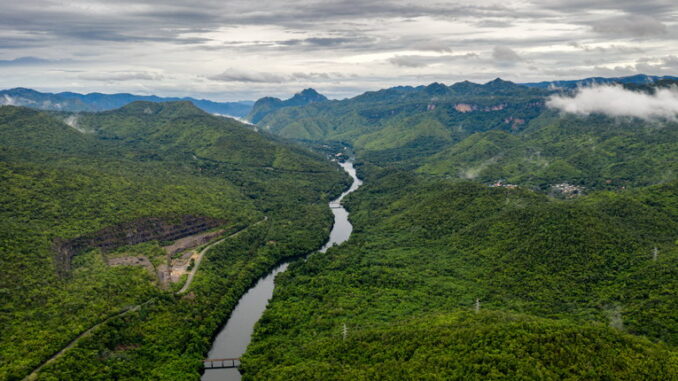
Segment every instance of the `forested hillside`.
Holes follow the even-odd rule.
[[[619,118],[598,114],[583,116],[562,114],[548,107],[547,102],[554,95],[573,96],[578,89],[571,87],[557,88],[531,87],[497,79],[481,85],[465,81],[448,86],[438,83],[416,87],[397,87],[366,93],[350,99],[283,108],[270,113],[258,122],[259,126],[276,134],[306,141],[337,141],[352,145],[360,159],[385,167],[395,167],[448,178],[471,179],[488,184],[498,182],[523,185],[546,191],[560,184],[577,187],[581,193],[593,189],[613,189],[654,184],[675,179],[678,174],[675,159],[678,125],[673,119],[653,120],[637,118]],[[642,80],[629,77],[608,79],[602,83],[621,83],[629,90],[652,94],[659,88],[670,88],[678,83],[670,77],[646,77]],[[581,85],[596,84],[594,80],[582,80]]]
[[[209,348],[209,340],[249,284],[283,258],[312,250],[323,244],[331,223],[331,214],[326,207],[327,200],[346,186],[344,173],[320,156],[274,137],[260,135],[234,120],[210,116],[188,102],[164,103],[137,102],[118,110],[102,113],[50,114],[19,107],[0,107],[0,167],[1,187],[0,292],[2,300],[0,351],[0,379],[21,379],[88,328],[134,306],[141,306],[95,330],[95,349],[86,349],[86,341],[37,373],[40,379],[94,379],[133,378],[152,373],[161,379],[194,378],[199,374],[202,356]],[[133,222],[141,235],[161,222],[163,229],[182,229],[181,221],[206,221],[204,229],[222,229],[226,235],[251,227],[207,256],[188,298],[174,297],[172,288],[163,287],[155,272],[141,266],[110,266],[111,259],[129,255],[146,256],[155,270],[165,262],[164,242],[151,239],[137,245],[109,248],[86,247],[73,253],[66,271],[59,271],[58,243],[118,230]],[[171,345],[164,341],[178,340]]]
[[[669,121],[656,123],[633,120],[617,120],[603,116],[578,117],[546,112],[531,122],[524,131],[518,134],[495,130],[475,134],[457,144],[446,148],[426,159],[418,171],[434,175],[470,179],[486,183],[502,180],[507,183],[526,185],[548,190],[553,185],[565,182],[589,189],[619,189],[624,187],[650,185],[672,180],[678,175],[678,161],[673,159],[678,151],[678,123]]]
[[[400,87],[367,93],[351,99],[280,109],[263,118],[258,125],[280,135],[311,141],[341,141],[354,146],[367,185],[348,199],[354,231],[349,243],[297,264],[279,278],[278,291],[255,331],[254,341],[242,361],[246,379],[651,379],[674,379],[678,373],[676,351],[678,327],[674,311],[678,309],[678,161],[678,124],[671,118],[615,117],[601,114],[569,115],[547,107],[551,95],[575,96],[579,90],[517,85],[497,79],[484,85],[462,82],[450,86]],[[630,80],[625,86],[632,91],[649,95],[674,84],[670,79]]]
[[[674,182],[626,193],[600,192],[575,200],[558,201],[527,189],[492,188],[475,183],[438,180],[397,171],[379,171],[373,168],[367,171],[367,185],[348,200],[355,231],[349,243],[301,262],[279,277],[279,288],[255,333],[255,339],[242,362],[246,379],[400,379],[419,378],[442,379],[673,379],[678,371],[675,354],[678,338],[675,314],[678,298],[678,241],[678,183]]]
[[[2,180],[0,232],[2,312],[0,316],[0,379],[197,379],[213,337],[247,289],[280,260],[313,252],[325,242],[333,220],[327,202],[348,185],[348,178],[326,155],[343,160],[355,151],[356,166],[366,185],[346,199],[354,232],[345,244],[295,262],[277,278],[273,300],[257,325],[252,343],[241,361],[245,379],[573,379],[668,380],[678,375],[678,271],[678,124],[673,118],[617,117],[594,112],[585,115],[565,114],[549,107],[549,96],[573,96],[577,90],[528,87],[497,79],[482,85],[469,82],[390,88],[339,101],[328,100],[310,88],[288,100],[263,98],[249,115],[258,128],[206,113],[189,102],[136,102],[106,112],[42,112],[14,106],[0,107],[0,176]],[[177,294],[188,274],[164,270],[183,257],[167,248],[197,233],[226,239],[209,251],[187,293]],[[651,95],[674,84],[669,80],[627,84],[634,92]],[[46,363],[49,358],[84,333],[69,350]]]

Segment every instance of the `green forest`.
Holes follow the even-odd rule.
[[[271,136],[264,136],[231,119],[210,116],[187,102],[161,104],[138,102],[110,112],[82,114],[46,113],[18,107],[0,107],[1,238],[0,259],[3,272],[0,282],[2,301],[0,349],[0,379],[21,379],[89,327],[133,306],[142,305],[140,309],[108,322],[66,355],[40,370],[39,379],[101,379],[141,377],[149,371],[162,379],[195,379],[201,372],[201,358],[207,350],[212,336],[246,288],[281,259],[320,247],[329,233],[331,214],[325,207],[327,200],[347,186],[344,173],[319,155]],[[58,276],[52,246],[55,239],[71,239],[138,218],[157,217],[170,221],[184,214],[222,219],[226,232],[252,225],[266,216],[268,220],[209,252],[187,299],[175,297],[170,290],[160,289],[156,277],[140,267],[106,265],[106,258],[112,255],[95,248],[74,256],[72,273]],[[160,250],[161,241],[117,250],[130,253]]]
[[[278,277],[275,295],[256,328],[253,340],[242,360],[243,379],[393,379],[572,379],[657,380],[678,379],[678,319],[678,209],[677,124],[671,119],[616,118],[600,114],[577,116],[558,113],[545,105],[551,89],[528,88],[497,79],[484,85],[469,83],[394,88],[367,93],[351,99],[280,108],[263,117],[257,125],[300,141],[340,141],[353,146],[365,185],[346,201],[354,231],[349,242],[295,264]],[[665,81],[649,85],[626,85],[629,89],[651,93],[674,82]]]
[[[678,182],[621,193],[601,191],[575,200],[559,200],[525,189],[490,188],[476,183],[433,179],[397,171],[372,170],[366,172],[367,185],[348,200],[355,229],[350,242],[323,255],[314,255],[279,276],[276,295],[258,325],[253,342],[242,361],[245,379],[673,379],[678,371],[674,348],[678,341],[675,311],[678,307],[678,250],[676,236],[678,229]]]

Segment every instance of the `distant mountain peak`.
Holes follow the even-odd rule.
[[[325,96],[319,93],[313,88],[307,88],[296,94],[291,98],[286,101],[295,105],[300,102],[303,104],[325,101],[328,99]]]
[[[312,88],[308,88],[303,90],[297,94],[300,94],[306,96],[322,96],[322,95]]]
[[[329,100],[325,96],[319,93],[314,88],[307,88],[296,94],[292,97],[283,101],[278,98],[268,97],[260,98],[255,104],[247,118],[250,122],[255,123],[259,122],[264,117],[272,112],[282,108],[296,106],[302,106],[313,103],[323,102]]]
[[[502,85],[514,85],[514,83],[510,81],[506,81],[498,77],[493,80],[486,83],[485,85],[493,86]]]

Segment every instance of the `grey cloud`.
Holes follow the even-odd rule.
[[[275,45],[294,46],[301,47],[324,48],[332,48],[352,46],[372,45],[373,40],[363,37],[308,37],[310,38],[298,39],[291,39],[282,41],[278,41],[272,44]]]
[[[166,78],[161,74],[152,72],[98,72],[94,73],[87,73],[78,75],[78,78],[91,81],[136,81],[140,80],[159,81]]]
[[[641,15],[630,15],[628,16],[606,19],[595,22],[592,26],[593,31],[598,33],[616,36],[623,36],[644,37],[662,35],[667,33],[667,27],[660,21],[652,17]]]
[[[209,76],[207,78],[214,81],[227,82],[243,82],[266,83],[281,83],[286,81],[286,77],[278,74],[266,72],[262,72],[248,71],[234,68],[230,68],[220,74]]]
[[[10,0],[3,2],[0,21],[0,64],[6,73],[0,80],[5,86],[62,87],[81,86],[93,90],[184,92],[208,92],[217,87],[221,93],[269,95],[271,91],[297,91],[301,83],[326,84],[325,90],[338,89],[341,94],[393,85],[464,79],[483,81],[498,76],[526,81],[597,75],[620,75],[641,70],[674,75],[678,69],[669,57],[678,55],[678,8],[673,0],[532,0],[524,1],[464,0],[458,1],[412,0],[302,0],[296,1],[268,0],[262,3],[240,0],[124,0],[108,1]],[[46,70],[39,80],[29,75],[31,69],[12,63],[17,57],[72,57],[77,61],[68,69],[82,69],[83,73],[52,73]],[[620,39],[658,39],[647,44],[616,42]],[[482,57],[458,54],[469,51],[483,52]],[[565,45],[572,41],[583,41],[574,50]],[[619,15],[614,19],[601,19],[601,15]],[[161,75],[143,68],[158,68]],[[651,54],[655,59],[638,60]]]
[[[399,0],[393,1],[369,2],[357,0],[334,1],[328,0],[299,2],[292,6],[286,1],[272,1],[261,7],[254,6],[251,2],[225,2],[206,0],[199,0],[190,3],[167,0],[148,1],[120,1],[114,2],[92,1],[90,5],[96,10],[97,6],[111,8],[104,12],[92,12],[83,7],[65,4],[55,8],[49,1],[28,0],[4,5],[0,16],[0,29],[21,30],[40,33],[36,40],[47,35],[89,40],[114,41],[152,41],[178,39],[182,33],[210,30],[223,26],[246,25],[276,25],[290,27],[315,26],[327,21],[359,19],[372,19],[380,17],[395,17],[402,18],[428,16],[432,17],[501,15],[509,10],[505,6],[482,5],[459,5],[447,3],[421,2],[417,4]],[[310,44],[322,45],[333,42],[320,39]]]
[[[409,55],[407,56],[396,56],[389,59],[389,62],[397,66],[413,68],[429,66],[431,63],[429,57],[421,56],[415,56]]]
[[[234,68],[230,68],[220,74],[204,77],[212,81],[225,82],[263,83],[277,84],[287,82],[302,81],[308,81],[342,79],[345,75],[338,73],[314,72],[296,72],[287,74],[238,69]]]
[[[9,60],[0,60],[0,66],[17,66],[38,65],[42,65],[52,63],[53,61],[48,60],[35,57],[25,56],[27,57],[20,57],[15,59]]]
[[[537,4],[545,9],[569,13],[567,14],[582,13],[586,13],[595,10],[605,10],[622,11],[628,14],[661,17],[669,16],[677,12],[676,5],[674,0],[646,0],[642,1],[634,0],[596,0],[595,2],[588,0],[540,0]]]
[[[678,72],[678,56],[671,55],[663,57],[658,60],[642,60],[636,63],[635,68],[638,72],[654,74],[673,74]]]
[[[512,49],[508,47],[504,46],[494,46],[492,53],[492,57],[497,63],[502,64],[513,64],[522,60],[522,58]]]
[[[476,23],[476,25],[482,28],[505,28],[510,26],[513,24],[508,20],[486,19],[488,20],[482,20]]]
[[[443,63],[452,61],[479,58],[479,56],[475,53],[468,53],[466,54],[433,56],[415,55],[397,55],[389,59],[388,62],[396,66],[414,68],[424,67],[439,63]]]
[[[579,42],[570,42],[568,45],[582,50],[586,52],[601,53],[620,53],[624,54],[633,53],[641,53],[645,51],[645,50],[637,46],[628,46],[618,45],[612,44],[604,46],[593,46],[577,43]]]

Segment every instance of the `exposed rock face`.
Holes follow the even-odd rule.
[[[189,236],[179,239],[171,245],[163,247],[167,253],[167,254],[171,255],[185,250],[194,248],[207,243],[224,233],[224,229],[216,231],[195,235]]]
[[[67,275],[71,268],[71,261],[73,256],[85,250],[97,248],[107,251],[123,246],[132,245],[152,240],[165,241],[174,240],[202,232],[224,224],[224,220],[201,216],[184,215],[171,217],[147,217],[108,227],[87,235],[68,240],[58,238],[53,241],[57,271],[62,276]]]

